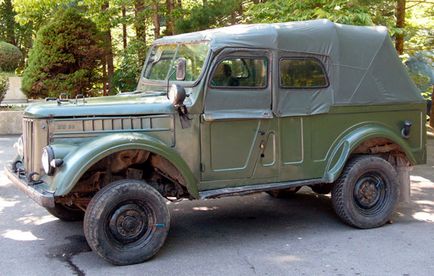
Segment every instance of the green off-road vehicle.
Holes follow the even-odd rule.
[[[380,227],[389,220],[399,200],[408,199],[410,189],[409,168],[426,162],[425,112],[426,105],[408,76],[397,55],[385,27],[360,27],[336,24],[326,20],[311,21],[276,24],[242,25],[162,38],[155,41],[146,60],[136,91],[109,97],[64,99],[29,106],[25,111],[23,122],[23,135],[17,143],[18,156],[8,169],[9,178],[29,196],[55,216],[66,221],[84,219],[84,233],[91,248],[110,263],[121,265],[143,262],[154,256],[163,245],[169,230],[170,216],[165,199],[206,199],[262,192],[278,197],[294,193],[302,186],[309,186],[317,193],[330,193],[335,212],[345,223],[360,228]]]

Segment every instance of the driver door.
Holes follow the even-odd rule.
[[[205,99],[205,107],[201,122],[201,176],[202,190],[241,185],[258,181],[257,177],[269,178],[277,175],[276,165],[275,131],[273,116],[271,109],[271,77],[270,52],[262,50],[245,50],[227,49],[217,56],[212,65],[212,70],[208,77]],[[251,177],[255,176],[255,180]]]

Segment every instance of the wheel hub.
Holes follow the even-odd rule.
[[[110,219],[109,226],[109,230],[117,240],[123,243],[128,243],[133,242],[141,238],[147,230],[148,222],[148,216],[146,211],[140,206],[136,204],[125,204],[118,208],[113,214]]]
[[[378,176],[372,175],[368,175],[363,177],[358,180],[355,186],[354,193],[354,197],[358,205],[362,208],[367,209],[371,208],[376,205],[379,201],[381,192],[384,190],[384,185],[383,180]]]

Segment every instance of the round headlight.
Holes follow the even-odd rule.
[[[21,157],[23,157],[24,153],[23,137],[22,134],[14,145],[14,147],[17,151],[18,155]]]
[[[41,160],[43,169],[47,175],[52,175],[54,171],[54,169],[50,164],[51,162],[54,158],[54,153],[53,149],[49,146],[47,146],[43,148]]]
[[[168,97],[172,104],[173,105],[176,107],[182,105],[186,97],[186,93],[185,89],[181,86],[176,84],[173,84],[170,89],[168,93]]]

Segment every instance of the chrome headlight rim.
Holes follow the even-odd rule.
[[[184,87],[181,86],[173,83],[169,90],[167,96],[172,105],[176,107],[183,105],[184,101],[186,97],[186,92],[184,88]]]
[[[51,146],[47,146],[43,148],[42,153],[41,159],[42,165],[43,168],[45,173],[50,176],[53,175],[54,171],[54,169],[51,165],[52,160],[55,158],[54,151]]]
[[[14,147],[16,150],[18,155],[22,158],[24,155],[24,146],[23,135],[21,135],[18,139],[16,143],[15,142]]]

